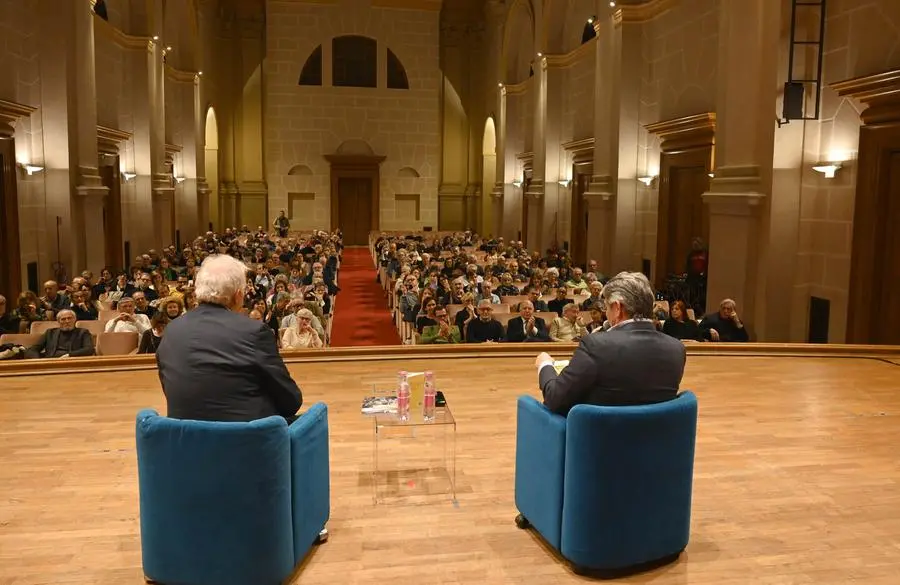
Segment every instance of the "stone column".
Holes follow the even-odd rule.
[[[588,229],[586,251],[588,260],[597,259],[601,271],[609,275],[612,269],[613,213],[615,208],[617,151],[618,147],[618,116],[614,109],[613,97],[616,90],[612,76],[614,60],[614,36],[615,24],[612,14],[601,23],[598,19],[594,24],[597,33],[594,82],[594,143],[593,174],[588,191],[582,195],[588,203]]]
[[[709,208],[710,217],[709,268],[707,306],[714,309],[723,298],[734,298],[738,311],[752,336],[763,339],[765,334],[754,327],[762,322],[763,296],[766,286],[764,271],[759,269],[766,254],[767,222],[763,221],[771,189],[775,123],[772,119],[773,98],[769,89],[776,83],[778,64],[779,7],[766,0],[746,0],[741,2],[726,2],[720,6],[716,149],[715,153],[716,169],[709,191],[703,196]]]
[[[77,229],[79,248],[75,258],[78,265],[70,267],[70,277],[85,269],[98,273],[106,264],[103,209],[104,199],[109,189],[103,185],[98,169],[97,124],[97,107],[94,35],[94,18],[89,0],[81,0],[76,3],[73,25],[75,47],[73,79],[76,107],[70,114],[70,123],[77,147],[73,157],[77,163],[76,189]]]
[[[506,163],[507,91],[501,84],[497,95],[496,136],[496,183],[491,194],[494,202],[493,213],[493,228],[492,232],[495,238],[503,236],[504,224],[504,200],[511,197],[513,188],[511,184],[513,178],[506,175],[508,170],[510,174],[514,171]]]
[[[147,55],[148,63],[150,106],[150,147],[152,203],[154,231],[152,240],[154,248],[159,249],[174,243],[171,217],[175,191],[171,176],[167,171],[166,164],[165,139],[166,134],[165,123],[165,97],[164,48],[158,41],[151,44]]]
[[[561,151],[561,119],[563,103],[562,94],[564,90],[564,70],[550,63],[548,68],[548,57],[544,56],[541,65],[544,87],[542,92],[544,101],[543,116],[544,184],[544,195],[542,208],[540,213],[544,223],[541,227],[539,249],[543,251],[555,244],[561,247],[564,240],[568,239],[568,235],[561,232],[560,227],[562,212],[562,201],[569,191],[558,183],[569,178],[567,170],[561,167],[560,162],[563,157]]]

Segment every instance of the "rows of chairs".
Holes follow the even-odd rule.
[[[137,333],[131,332],[102,332],[93,335],[96,354],[102,356],[111,356],[135,354],[139,345],[139,337]],[[39,342],[43,334],[44,333],[6,334],[0,336],[0,345],[8,344],[19,345],[29,348]],[[97,323],[94,321],[78,321],[75,326],[86,329],[91,329],[83,325]],[[47,325],[56,323],[47,322]]]

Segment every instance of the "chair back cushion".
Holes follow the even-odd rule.
[[[162,417],[152,410],[144,410],[137,415],[136,432],[140,494],[141,541],[145,576],[158,582],[220,585],[277,584],[290,574],[294,565],[291,499],[291,455],[287,424],[283,418],[275,416],[247,423],[179,420]]]
[[[561,553],[576,565],[599,569],[623,568],[680,553],[688,543],[697,416],[697,402],[694,393],[684,392],[671,401],[649,405],[608,407],[578,404],[569,413],[567,422],[565,471]]]

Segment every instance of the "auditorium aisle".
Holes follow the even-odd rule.
[[[385,299],[383,289],[377,281],[371,256],[369,250],[363,247],[347,247],[343,252],[338,283],[340,290],[334,311],[331,347],[375,346],[380,345],[401,345],[401,341]]]

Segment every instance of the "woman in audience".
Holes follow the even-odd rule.
[[[198,302],[196,296],[195,289],[192,287],[188,287],[184,289],[183,301],[184,305],[184,310],[187,311],[191,310],[197,307],[199,303]]]
[[[162,340],[163,332],[166,326],[170,321],[169,316],[164,312],[158,310],[150,320],[151,328],[147,330],[142,334],[138,350],[138,354],[155,354]]]
[[[599,305],[595,304],[590,307],[591,322],[585,326],[589,334],[596,330],[601,329],[606,319],[606,317]]]
[[[416,319],[415,326],[418,333],[421,334],[425,327],[436,325],[439,325],[434,314],[437,307],[437,300],[432,296],[425,297],[423,294],[422,309]]]
[[[283,349],[296,349],[321,348],[324,344],[321,337],[312,326],[313,313],[305,308],[301,308],[296,313],[296,318],[293,326],[285,329],[281,339],[281,344]]]
[[[20,319],[20,331],[23,333],[29,333],[32,323],[40,321],[50,320],[53,314],[45,311],[39,299],[35,293],[29,290],[21,293],[17,300],[17,307],[16,311]]]
[[[457,312],[454,319],[454,323],[458,328],[464,340],[465,336],[465,328],[468,323],[477,318],[477,313],[475,305],[475,298],[474,294],[469,292],[462,295],[462,309]]]
[[[701,341],[702,339],[699,327],[696,321],[690,319],[688,316],[685,302],[682,300],[676,300],[671,307],[671,316],[665,320],[662,330],[668,335],[681,340],[686,340]]]
[[[161,301],[158,306],[158,312],[163,313],[167,316],[168,320],[167,322],[176,319],[184,313],[184,306],[182,298],[174,296],[170,296]]]
[[[158,270],[158,272],[163,279],[167,281],[175,281],[177,278],[177,274],[175,270],[171,266],[170,261],[166,258],[162,258]]]

